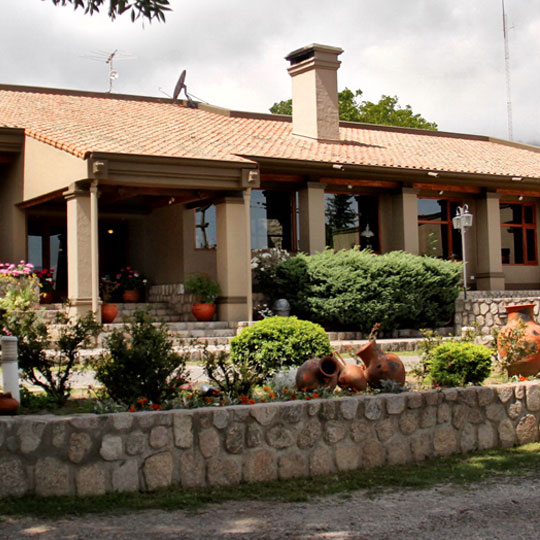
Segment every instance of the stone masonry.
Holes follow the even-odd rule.
[[[328,400],[300,401],[229,407],[97,415],[0,417],[0,497],[34,494],[41,496],[64,495],[95,495],[110,492],[147,491],[171,485],[180,485],[187,488],[322,475],[343,471],[420,461],[427,458],[496,447],[509,447],[539,440],[540,381],[504,385],[427,391],[414,393],[369,395]]]
[[[522,304],[535,304],[534,312],[537,317],[539,313],[540,295],[540,291],[473,291],[468,293],[468,297],[466,301],[461,297],[456,301],[455,324],[455,330],[456,334],[460,334],[462,327],[470,327],[476,325],[486,334],[490,334],[492,329],[496,327],[501,327],[506,324],[507,318],[505,307],[509,305]]]

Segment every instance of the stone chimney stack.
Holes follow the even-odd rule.
[[[340,48],[317,44],[312,44],[291,52],[286,58],[290,63],[288,71],[292,79],[292,102],[293,134],[307,137],[323,141],[332,141],[339,140],[339,123],[337,77],[337,71],[341,63],[337,58],[344,51]]]

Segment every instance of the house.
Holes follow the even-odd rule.
[[[153,284],[181,284],[188,273],[201,270],[216,277],[220,283],[219,316],[220,320],[248,320],[251,308],[250,250],[276,247],[313,253],[329,247],[340,248],[358,244],[378,252],[397,250],[461,259],[461,235],[450,226],[458,208],[467,205],[475,220],[467,235],[470,287],[491,290],[540,288],[537,227],[540,207],[540,148],[487,137],[344,122],[339,122],[337,104],[337,72],[342,49],[315,44],[291,52],[286,58],[292,80],[293,117],[230,111],[203,104],[165,99],[53,89],[0,85],[0,222],[3,233],[0,248],[0,261],[30,260],[38,266],[55,268],[58,289],[66,292],[74,314],[98,308],[98,276],[115,273],[121,266],[130,265],[145,273]]]

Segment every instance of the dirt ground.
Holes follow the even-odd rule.
[[[531,540],[540,538],[540,477],[521,477],[493,480],[467,487],[443,486],[421,491],[396,491],[370,496],[361,491],[345,496],[324,497],[307,503],[281,503],[269,501],[247,501],[205,506],[196,512],[174,511],[148,511],[115,515],[91,515],[75,518],[55,520],[3,518],[0,522],[0,540],[37,539],[43,540],[84,539],[129,540],[137,539],[168,540],[188,539],[193,540],[274,540],[278,539],[299,540],[466,540],[470,539],[495,540]]]

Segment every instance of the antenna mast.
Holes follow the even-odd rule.
[[[508,21],[505,9],[504,0],[502,0],[503,28],[504,44],[505,66],[506,83],[507,103],[507,112],[508,134],[509,140],[513,140],[513,131],[512,112],[511,91],[510,68],[510,59],[508,37]]]
[[[106,62],[109,66],[109,86],[108,93],[112,93],[113,81],[118,78],[118,72],[114,70],[113,63],[114,57],[118,51],[116,48],[110,55],[109,55],[106,61]]]

